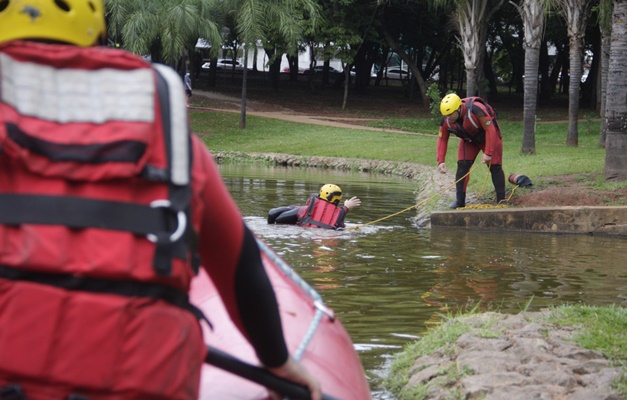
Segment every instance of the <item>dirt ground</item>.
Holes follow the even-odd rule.
[[[399,100],[398,96],[387,96],[377,93],[351,95],[350,105],[345,112],[341,110],[343,96],[340,90],[333,93],[307,90],[306,93],[285,95],[289,88],[275,93],[267,89],[257,90],[253,87],[247,92],[247,114],[264,116],[301,122],[345,127],[356,126],[365,126],[369,121],[387,116],[422,116],[415,105]],[[627,188],[616,190],[598,190],[589,185],[595,181],[595,177],[587,177],[583,179],[579,176],[550,176],[541,180],[533,179],[534,187],[518,188],[511,202],[515,207],[588,206],[627,205]],[[237,86],[225,86],[217,89],[205,90],[197,90],[192,98],[192,108],[235,112],[239,112],[241,105],[241,88]],[[523,110],[513,103],[507,115],[515,117],[514,110]]]

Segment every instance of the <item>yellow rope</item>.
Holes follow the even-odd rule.
[[[508,208],[507,204],[513,196],[516,189],[520,185],[516,185],[508,197],[504,200],[499,201],[498,205],[484,204],[478,204],[472,205],[472,201],[470,203],[471,205],[467,205],[460,209],[481,209],[504,208]],[[488,169],[484,183],[476,199],[480,198],[487,184],[487,181],[490,175],[490,164],[488,164]]]
[[[418,207],[443,193],[464,179],[469,175],[477,168],[482,164],[478,164],[469,171],[469,172],[453,183],[440,191],[425,199],[405,209],[395,213],[379,219],[360,225],[352,227],[347,228],[344,230],[349,230],[358,229],[362,226],[367,226],[387,219],[405,212]]]
[[[491,164],[487,164],[488,169],[487,172],[486,177],[482,186],[476,198],[478,200],[485,189],[488,179],[490,175],[490,169],[489,169]],[[475,205],[473,206],[468,204],[472,204],[475,200],[474,200],[464,205],[466,206],[461,208],[483,208],[485,207],[479,207],[484,205]]]
[[[414,205],[400,211],[379,219],[363,224],[347,228],[344,230],[350,230],[359,229],[363,226],[371,225],[395,216],[420,206],[440,195],[463,180],[475,170],[480,167],[481,163],[479,163],[463,176],[452,184],[440,191]],[[459,208],[460,210],[467,209],[478,209],[501,208],[508,208],[502,201],[495,205],[483,204],[469,205]],[[490,164],[488,164],[488,169],[483,186],[479,193],[478,198],[486,187],[488,179],[490,175],[490,169],[489,171]],[[515,190],[520,186],[516,185],[509,196],[504,202],[509,202],[513,195]]]

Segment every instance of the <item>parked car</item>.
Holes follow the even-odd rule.
[[[290,73],[290,69],[288,66],[281,71],[281,73],[288,74]],[[298,74],[303,74],[305,70],[306,69],[300,68],[298,68]]]
[[[408,71],[400,68],[395,67],[391,68],[390,69],[389,67],[384,70],[383,75],[384,79],[386,77],[389,79],[400,79],[405,80],[409,78],[409,74]]]
[[[244,68],[243,64],[236,60],[235,61],[231,59],[218,59],[217,62],[216,70],[231,70],[233,69],[233,65],[235,65],[235,70],[238,71],[242,71]],[[205,62],[202,66],[203,69],[210,69],[211,65],[211,63],[209,62]]]
[[[341,76],[342,72],[330,66],[329,67],[329,76],[334,77]],[[317,74],[322,74],[324,70],[324,66],[322,65],[318,65],[314,67],[314,73]],[[307,75],[311,74],[311,70],[306,68],[303,72],[303,74]]]

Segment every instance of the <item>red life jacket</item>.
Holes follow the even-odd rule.
[[[496,114],[493,108],[480,97],[471,97],[462,99],[463,103],[461,112],[463,117],[452,125],[447,118],[443,118],[442,122],[448,131],[466,142],[470,142],[480,144],[485,142],[485,130],[482,128],[476,115],[477,112],[481,112],[488,116],[490,116],[497,127]]]
[[[300,208],[297,218],[297,224],[306,227],[315,227],[331,229],[338,229],[344,227],[344,221],[346,214],[346,208],[338,206],[329,202],[320,199],[316,196],[312,195],[305,206]]]
[[[85,48],[17,41],[0,45],[0,239],[3,243],[0,253],[0,284],[13,281],[17,287],[27,282],[31,304],[49,302],[49,294],[60,289],[83,299],[86,293],[94,293],[110,300],[110,295],[163,301],[182,309],[190,309],[187,293],[191,279],[197,271],[192,245],[194,234],[190,221],[191,139],[189,133],[185,96],[179,76],[167,67],[151,65],[128,53],[112,49]],[[17,363],[6,373],[22,376],[53,376],[64,369],[62,360],[52,360],[45,366],[30,362]],[[21,347],[42,340],[37,328],[29,330],[22,329],[15,350],[0,342],[0,359],[17,354],[30,354],[32,349]],[[20,314],[3,309],[0,295],[0,323],[10,335],[10,326],[20,327]],[[92,378],[98,374],[85,371],[85,383],[78,378],[69,383],[97,389],[104,378]],[[58,314],[39,314],[41,328],[54,326]],[[110,311],[94,308],[91,316],[105,320]],[[127,390],[151,384],[147,381],[120,384]],[[7,304],[22,304],[25,296],[16,294]],[[160,375],[153,370],[144,379],[160,380]],[[155,345],[155,363],[163,362]],[[36,309],[22,309],[25,321],[28,314]],[[77,337],[86,332],[66,332]],[[85,325],[85,331],[98,329]],[[101,328],[114,326],[103,322]]]

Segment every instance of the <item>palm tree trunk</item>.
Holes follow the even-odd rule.
[[[604,174],[607,180],[627,181],[627,101],[627,80],[624,75],[627,68],[627,23],[627,0],[615,0],[614,4],[611,43],[607,89],[607,97],[610,101],[606,102],[607,135],[606,140],[606,156]]]
[[[525,66],[524,85],[523,136],[521,152],[528,154],[535,154],[535,137],[536,115],[538,92],[538,75],[540,63],[540,55],[546,18],[545,13],[548,6],[547,2],[539,0],[526,0],[517,8],[523,19],[524,28]]]
[[[578,35],[573,35],[570,40],[570,53],[569,62],[570,66],[569,85],[569,104],[568,119],[569,123],[566,144],[574,147],[578,146],[578,121],[579,105],[580,85],[582,73],[582,63],[581,56],[582,52],[581,43],[581,37]]]
[[[467,8],[460,8],[456,13],[455,19],[460,36],[461,46],[463,51],[464,63],[467,84],[466,89],[466,97],[476,96],[477,92],[477,85],[480,49],[480,35],[479,30],[476,25],[479,21],[482,14],[478,16],[472,13],[474,12],[478,13],[475,1],[470,0],[466,5]]]
[[[535,137],[536,115],[538,91],[538,75],[540,47],[531,48],[526,46],[525,53],[525,67],[524,90],[523,128],[522,152],[528,154],[535,154]]]
[[[578,146],[578,124],[579,102],[580,87],[582,72],[582,44],[585,33],[587,18],[586,14],[588,6],[589,0],[558,0],[558,3],[566,20],[569,40],[569,111],[568,115],[569,123],[568,132],[566,142],[568,146]],[[566,72],[562,70],[562,75]]]

